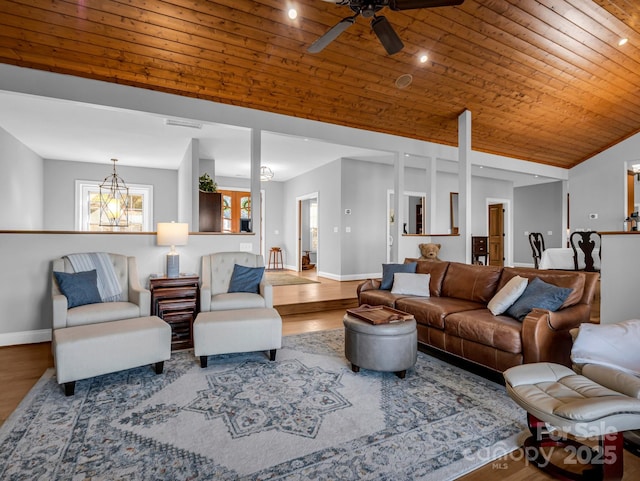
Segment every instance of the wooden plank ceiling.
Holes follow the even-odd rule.
[[[306,53],[306,47],[352,11],[347,7],[320,0],[163,0],[0,0],[0,62],[125,84],[450,145],[457,145],[457,118],[466,108],[473,113],[473,149],[568,168],[640,130],[640,2],[631,0],[467,0],[460,6],[395,12],[382,10],[406,46],[400,53],[388,56],[363,16],[320,54]],[[409,73],[414,79],[407,88],[396,88],[396,78]],[[286,12],[291,5],[299,10],[297,20],[289,20]],[[617,45],[621,36],[630,39],[622,48]],[[422,53],[429,56],[424,65],[417,60]]]

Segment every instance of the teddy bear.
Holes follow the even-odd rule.
[[[427,243],[422,243],[424,244],[419,244],[419,248],[422,256],[418,259],[425,260],[440,260],[438,256],[439,251],[441,247],[441,244]]]

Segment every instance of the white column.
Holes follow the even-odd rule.
[[[427,205],[424,209],[427,216],[428,214],[428,222],[424,227],[424,234],[431,234],[435,232],[435,221],[438,211],[437,212],[436,179],[437,175],[436,168],[436,159],[427,156],[425,165],[426,169],[426,199]]]
[[[262,232],[260,215],[261,209],[261,198],[260,194],[261,190],[260,178],[261,156],[261,129],[252,129],[251,132],[251,213],[252,222],[251,229],[256,236],[256,240],[260,238],[260,233]],[[259,253],[261,245],[254,241],[255,253]]]
[[[402,227],[405,220],[403,210],[401,209],[402,201],[404,196],[405,182],[405,166],[404,153],[395,152],[394,155],[394,198],[393,207],[395,214],[395,222],[392,234],[394,241],[391,250],[391,257],[393,262],[400,262],[399,255],[399,249],[402,238],[403,231]]]
[[[459,219],[460,235],[464,242],[464,247],[466,263],[471,263],[471,219],[470,215],[471,209],[471,127],[471,112],[466,110],[458,117],[458,156],[459,178]]]

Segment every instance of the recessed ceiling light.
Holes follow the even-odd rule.
[[[618,46],[622,46],[626,44],[628,42],[628,38],[621,38],[618,42]]]
[[[297,13],[296,9],[292,8],[291,7],[288,11],[288,17],[293,20],[297,18]]]
[[[420,60],[421,63],[426,63],[428,60],[428,56],[426,54],[422,54],[424,55],[421,55],[419,60]]]

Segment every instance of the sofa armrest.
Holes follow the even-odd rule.
[[[603,386],[631,397],[640,398],[640,378],[630,374],[611,367],[594,364],[585,364],[581,366],[581,374],[595,382]]]
[[[206,283],[204,279],[200,288],[200,310],[206,312],[211,311],[211,288],[210,283]]]
[[[53,315],[52,326],[53,329],[58,329],[67,327],[67,318],[68,302],[66,296],[61,294],[57,294],[52,296]]]
[[[140,312],[140,317],[146,317],[150,315],[150,311],[151,295],[150,291],[139,286],[138,287],[130,286],[129,291],[129,301],[139,306]]]
[[[140,317],[146,317],[150,315],[151,296],[150,291],[142,287],[138,275],[137,265],[135,257],[127,257],[128,267],[128,301],[138,305],[140,312]]]
[[[260,294],[265,300],[265,305],[268,309],[273,307],[273,287],[268,281],[262,280],[259,285],[259,290]]]
[[[357,287],[357,295],[359,304],[361,304],[360,299],[360,293],[367,290],[376,290],[380,289],[381,280],[377,279],[368,279],[361,283]]]
[[[571,367],[572,363],[570,357],[572,344],[571,329],[577,327],[584,322],[589,322],[590,306],[585,304],[579,304],[554,312],[542,309],[533,309],[524,319],[522,329],[523,363],[552,362]]]

